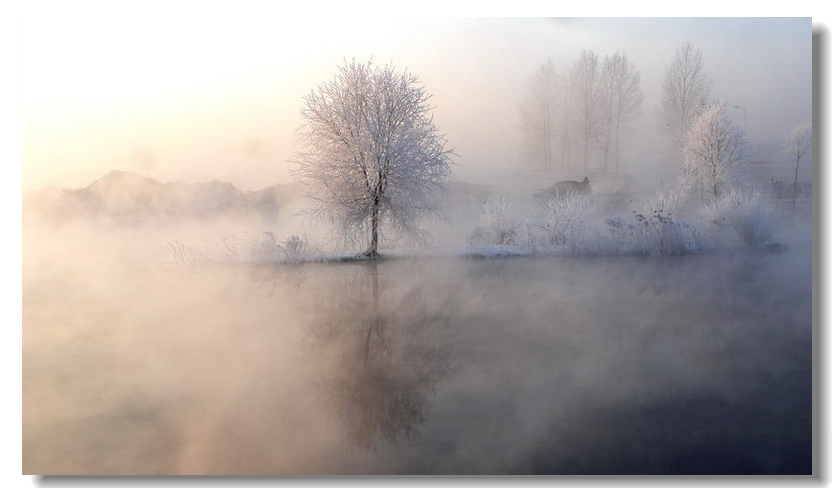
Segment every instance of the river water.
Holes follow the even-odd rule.
[[[62,252],[30,239],[24,258],[23,301],[23,474],[217,474],[240,475],[341,474],[811,474],[812,438],[812,263],[810,243],[798,243],[778,252],[736,250],[683,257],[527,258],[396,258],[379,262],[327,263],[269,266],[165,266],[126,258],[108,241],[60,239]]]

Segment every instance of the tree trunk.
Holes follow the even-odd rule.
[[[571,151],[570,140],[570,135],[568,127],[565,127],[561,139],[561,153],[562,167],[565,169],[572,169]]]
[[[793,186],[793,210],[795,210],[796,206],[796,194],[797,186],[798,170],[799,166],[800,156],[797,156],[797,160],[796,164],[794,181]]]
[[[712,188],[715,199],[720,196],[719,191],[719,182],[717,172],[717,163],[713,162],[711,164],[711,176],[710,174],[712,184]]]
[[[378,237],[379,215],[379,208],[381,205],[381,197],[380,190],[374,191],[372,207],[370,210],[370,247],[363,255],[374,258],[378,255]],[[379,177],[379,181],[381,181],[381,174]]]
[[[713,191],[714,197],[718,198],[721,195],[720,190],[720,185],[718,181],[716,175],[712,176],[713,182]]]
[[[616,120],[615,143],[615,167],[616,173],[620,173],[620,142],[619,144],[620,138],[620,114]]]
[[[608,123],[606,130],[604,149],[604,173],[608,173],[609,145],[610,147],[610,128]]]
[[[365,254],[367,256],[373,258],[377,257],[378,241],[379,212],[379,198],[376,196],[373,201],[371,216],[371,238],[370,247]]]
[[[583,144],[583,171],[585,175],[587,172],[589,153],[589,131],[586,127],[584,131]]]
[[[550,124],[550,116],[548,104],[544,109],[543,133],[544,143],[544,168],[547,173],[552,171],[551,129]]]

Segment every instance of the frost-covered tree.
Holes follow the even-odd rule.
[[[601,110],[602,106],[601,69],[598,55],[592,50],[582,50],[579,58],[572,67],[572,78],[581,137],[581,146],[583,150],[583,169],[585,174],[588,168],[590,151],[593,144],[599,137],[601,130]]]
[[[528,89],[520,106],[521,127],[527,137],[527,156],[530,161],[537,163],[547,172],[552,171],[556,141],[556,128],[558,121],[558,94],[559,76],[552,60],[548,60],[545,64],[541,65],[529,80]]]
[[[693,121],[686,135],[683,151],[683,166],[682,179],[683,187],[691,191],[699,191],[717,197],[723,194],[737,175],[741,165],[749,154],[749,145],[742,129],[734,125],[732,121],[726,117],[724,104],[718,103],[706,106]]]
[[[604,152],[604,170],[608,170],[608,162],[611,143],[614,139],[614,155],[615,165],[617,170],[620,160],[620,144],[622,123],[626,123],[641,111],[644,95],[640,87],[641,77],[634,64],[624,52],[617,51],[612,55],[605,56],[602,66],[602,97],[604,109],[604,138],[602,144]]]
[[[688,42],[678,47],[671,63],[665,70],[665,76],[663,80],[660,113],[671,132],[674,149],[678,150],[682,148],[685,137],[692,122],[705,106],[710,103],[711,91],[711,81],[705,76],[701,52],[693,44]]]
[[[315,204],[311,215],[328,220],[348,242],[364,243],[369,233],[366,256],[377,256],[381,233],[381,223],[385,222],[399,235],[405,234],[418,238],[427,236],[421,225],[425,217],[438,214],[436,194],[450,174],[452,149],[446,149],[446,138],[437,131],[428,102],[431,97],[416,76],[406,71],[399,71],[390,65],[384,67],[353,61],[340,68],[335,78],[315,88],[304,98],[305,104],[301,112],[304,122],[299,130],[303,149],[295,155],[293,175],[310,188],[308,192]]]
[[[812,124],[802,124],[795,127],[784,142],[785,153],[795,157],[796,161],[793,188],[793,210],[796,205],[797,185],[798,171],[801,160],[811,148],[812,142]]]

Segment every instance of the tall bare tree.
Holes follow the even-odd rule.
[[[800,162],[802,158],[811,149],[812,141],[812,124],[802,124],[795,127],[784,142],[784,149],[786,153],[796,158],[795,172],[793,186],[793,210],[796,206],[797,187],[798,171]]]
[[[601,71],[598,55],[593,50],[583,50],[572,68],[572,80],[574,84],[574,92],[581,136],[581,146],[583,150],[583,168],[585,174],[588,169],[590,152],[594,142],[598,140],[601,130],[600,118],[602,104]]]
[[[615,169],[619,169],[620,159],[620,144],[622,124],[633,118],[641,111],[644,97],[640,84],[641,76],[634,64],[624,52],[617,51],[612,55],[605,56],[602,67],[602,97],[605,117],[603,121],[605,130],[602,145],[604,152],[604,171],[608,170],[609,149],[613,138],[615,143],[614,151]]]
[[[303,149],[295,155],[293,175],[308,187],[315,202],[312,214],[340,227],[341,234],[347,241],[361,242],[369,232],[369,243],[365,254],[371,257],[378,256],[381,222],[388,222],[395,231],[420,238],[426,235],[420,225],[424,217],[436,212],[436,193],[450,174],[452,150],[445,148],[446,140],[434,123],[428,103],[430,97],[416,76],[406,71],[398,71],[389,65],[382,68],[372,64],[353,61],[340,68],[335,78],[312,90],[305,98],[305,105],[301,112],[304,122],[299,130]]]
[[[689,42],[678,47],[672,62],[665,70],[662,88],[662,95],[660,112],[671,133],[674,150],[680,151],[683,147],[686,134],[692,122],[710,101],[711,95],[711,81],[705,76],[701,51]]]
[[[527,138],[527,157],[548,172],[552,172],[557,135],[556,131],[558,106],[558,92],[559,78],[554,63],[551,59],[539,67],[529,80],[528,89],[520,107],[521,126]]]
[[[742,129],[734,125],[732,121],[726,117],[724,103],[714,103],[705,107],[692,122],[685,139],[682,181],[684,187],[692,191],[697,191],[717,197],[721,196],[737,175],[741,165],[748,156],[750,147]]]
[[[573,117],[575,108],[574,97],[574,83],[571,74],[568,70],[562,70],[559,77],[561,89],[561,94],[560,98],[561,102],[559,109],[560,119],[559,130],[560,154],[561,164],[563,168],[572,168],[572,144],[574,120]]]

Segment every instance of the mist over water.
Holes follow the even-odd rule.
[[[147,226],[99,229],[81,224],[43,227],[24,222],[23,301],[23,473],[32,474],[805,474],[811,473],[812,366],[811,362],[812,266],[810,232],[791,235],[783,252],[726,250],[682,257],[400,258],[371,263],[173,266],[167,243],[175,229]]]
[[[639,474],[812,474],[812,204],[818,154],[794,161],[781,145],[793,128],[813,118],[812,46],[820,36],[809,18],[574,19],[522,18],[322,18],[316,3],[314,16],[292,17],[283,6],[259,15],[249,9],[165,9],[157,15],[83,10],[25,12],[21,57],[23,134],[22,375],[23,473],[40,475]],[[400,236],[382,218],[380,261],[330,259],[367,250],[362,236],[332,235],[326,221],[307,218],[314,196],[295,177],[304,96],[350,59],[403,68],[423,80],[437,125],[455,153],[453,175],[434,202],[446,219],[423,222],[434,238],[426,243]],[[685,187],[669,124],[661,116],[664,76],[677,47],[688,41],[701,48],[713,98],[725,104],[725,116],[754,146],[728,193],[713,199]],[[644,103],[620,135],[589,138],[589,116],[579,108],[578,85],[566,83],[535,103],[535,73],[551,60],[562,81],[572,77],[585,50],[601,57],[625,52],[638,71]],[[591,193],[561,197],[557,182],[591,180]],[[545,151],[537,128],[523,121],[545,107]],[[558,139],[547,133],[556,119]]]

